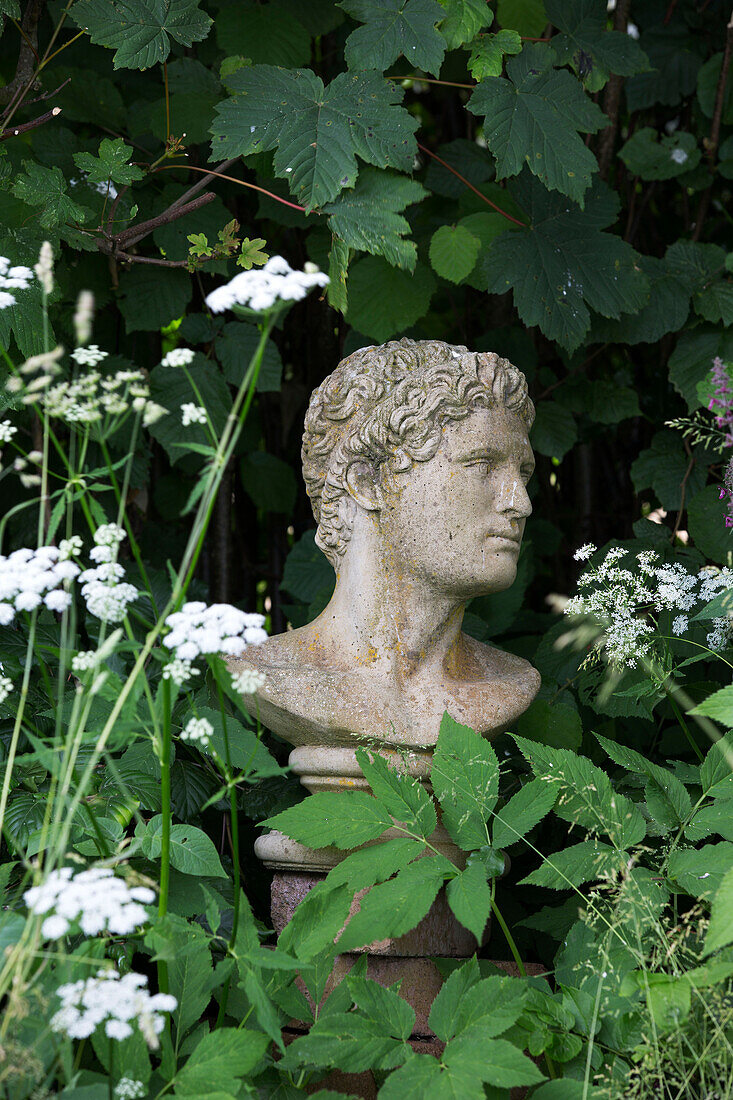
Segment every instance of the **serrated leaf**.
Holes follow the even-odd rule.
[[[109,180],[120,185],[126,185],[143,178],[144,174],[140,168],[129,162],[134,150],[120,138],[114,139],[105,138],[100,142],[98,156],[83,152],[73,154],[74,163],[87,174],[88,181],[92,183],[105,183]]]
[[[668,510],[679,509],[682,505],[682,486],[685,485],[687,493],[693,496],[703,487],[707,479],[707,471],[700,463],[696,463],[689,469],[690,461],[678,432],[666,430],[657,433],[652,437],[651,446],[641,452],[629,468],[632,482],[637,492],[646,488],[652,488],[662,508]]]
[[[544,1080],[544,1076],[532,1061],[508,1040],[488,1038],[477,1042],[477,1037],[470,1032],[451,1040],[441,1058],[454,1091],[449,1096],[468,1096],[467,1089],[478,1079],[499,1088],[507,1088],[529,1085]]]
[[[520,881],[520,885],[533,885],[558,890],[566,890],[572,886],[579,886],[586,882],[615,876],[621,869],[626,857],[625,853],[620,853],[609,845],[600,842],[588,840],[561,850],[547,857],[541,866]]]
[[[38,216],[40,225],[48,229],[70,222],[83,223],[90,211],[72,200],[67,191],[67,185],[61,170],[56,166],[48,168],[34,161],[23,161],[24,174],[18,175],[11,189],[16,197],[29,205],[42,208]]]
[[[636,806],[629,799],[615,791],[608,776],[588,760],[565,749],[551,748],[514,736],[516,743],[537,776],[556,787],[559,796],[554,811],[563,820],[579,824],[593,833],[606,833],[616,848],[621,850],[636,844],[644,837],[646,830],[643,818]]]
[[[234,1094],[239,1090],[241,1079],[251,1071],[265,1052],[270,1042],[269,1037],[261,1032],[241,1028],[223,1027],[203,1036],[186,1063],[176,1076],[176,1092],[201,1098],[216,1089]]]
[[[716,844],[707,844],[694,849],[677,849],[669,856],[668,871],[669,877],[691,896],[711,900],[717,893],[725,876],[733,867],[733,843],[723,841]]]
[[[683,20],[674,21],[669,25],[658,15],[658,21],[641,34],[639,44],[647,56],[651,66],[650,71],[633,76],[626,82],[625,91],[629,112],[635,112],[659,103],[671,106],[679,103],[695,90],[697,74],[702,60],[701,48]]]
[[[508,846],[522,838],[553,808],[557,793],[541,780],[535,779],[523,785],[502,809],[496,812],[492,820],[492,844],[496,849]]]
[[[729,731],[709,749],[700,767],[700,780],[704,794],[714,798],[724,798],[733,797],[733,731]]]
[[[88,31],[92,42],[116,50],[113,60],[114,68],[146,69],[157,63],[165,62],[170,54],[172,40],[187,47],[206,38],[213,20],[198,8],[199,0],[77,0],[71,11],[71,16],[80,27]]]
[[[666,818],[670,826],[678,826],[686,820],[692,808],[690,796],[682,782],[668,769],[654,763],[635,750],[612,741],[599,734],[595,734],[596,738],[610,757],[618,764],[628,770],[648,777],[655,785],[657,789],[652,792],[658,803],[663,805]]]
[[[322,1067],[337,1067],[347,1073],[362,1073],[368,1070],[388,1070],[401,1063],[412,1053],[406,1041],[385,1035],[383,1026],[355,1012],[338,1012],[321,1015],[306,1036],[298,1037],[289,1047],[280,1067],[291,1070],[307,1064]]]
[[[558,57],[551,47],[539,44],[524,47],[520,55],[507,63],[508,79],[501,77],[487,79],[476,88],[467,106],[473,114],[484,117],[484,136],[489,148],[496,158],[498,179],[516,175],[526,166],[548,189],[562,192],[582,205],[592,174],[597,168],[596,159],[579,136],[579,132],[594,133],[606,125],[608,121],[599,108],[587,97],[578,81],[568,71],[553,69]]]
[[[375,941],[402,936],[413,929],[428,912],[447,874],[456,870],[443,856],[427,856],[412,863],[387,882],[375,886],[361,899],[359,911],[352,916],[338,941],[339,952],[349,952]]]
[[[391,265],[413,271],[418,253],[414,242],[404,240],[404,235],[410,232],[410,224],[401,214],[405,207],[421,200],[427,193],[419,183],[391,172],[365,169],[360,173],[354,189],[342,191],[336,201],[325,206],[322,211],[329,216],[329,229],[350,248],[384,256]]]
[[[374,72],[341,73],[327,86],[310,70],[297,69],[290,71],[269,66],[254,66],[238,70],[228,78],[228,87],[235,90],[235,96],[217,105],[213,127],[212,159],[228,158],[276,149],[273,163],[275,175],[288,180],[291,191],[308,210],[332,201],[342,189],[354,187],[358,172],[357,156],[373,165],[411,171],[416,145],[414,135],[418,122],[399,106],[403,91]]]
[[[516,30],[521,36],[532,37],[539,37],[547,24],[547,16],[543,0],[497,0],[497,21],[500,27]]]
[[[311,48],[311,35],[304,25],[310,5],[298,5],[297,12],[271,3],[265,5],[238,0],[233,4],[225,5],[218,10],[215,25],[215,31],[219,47],[229,55],[241,55],[252,64],[265,63],[292,69],[309,63]],[[228,68],[226,75],[233,73],[239,66],[235,64]],[[297,17],[302,14],[303,20]]]
[[[485,265],[490,293],[514,292],[514,302],[525,325],[538,325],[548,338],[553,339],[570,351],[578,347],[590,327],[589,307],[607,317],[617,318],[623,313],[635,312],[645,304],[649,282],[640,270],[634,250],[618,237],[601,231],[615,220],[617,208],[614,199],[603,186],[596,186],[588,200],[585,212],[570,206],[558,196],[550,194],[536,181],[526,177],[516,185],[517,199],[531,217],[531,227],[507,231],[492,244]]]
[[[720,328],[712,330],[707,326],[700,326],[681,333],[669,361],[669,377],[675,388],[685,400],[690,411],[700,407],[703,403],[698,390],[699,383],[707,381],[714,357],[720,356],[724,362],[733,359],[733,331],[726,331]]]
[[[552,43],[562,63],[570,62],[587,76],[595,65],[622,76],[629,76],[650,70],[649,60],[637,42],[627,33],[606,30],[607,9],[602,0],[546,0],[547,19],[561,32],[553,36]]]
[[[356,749],[356,759],[372,791],[381,804],[395,820],[425,839],[429,838],[435,830],[437,823],[437,817],[433,801],[420,781],[408,775],[401,774],[376,753],[370,755],[364,749]]]
[[[375,257],[367,257],[354,264],[349,279],[349,303],[345,319],[360,333],[382,343],[408,328],[427,313],[436,285],[435,279],[427,267],[418,264],[412,276],[390,266],[385,260]]]
[[[484,847],[488,842],[486,823],[497,801],[499,766],[494,751],[488,742],[468,727],[459,724],[446,713],[442,719],[431,771],[431,779],[434,790],[441,803],[443,821],[455,842],[463,849],[469,851]]]
[[[492,34],[485,34],[473,44],[467,65],[474,79],[480,82],[488,78],[501,76],[505,54],[516,55],[522,51],[522,41],[520,36],[516,31],[504,29]]]
[[[301,959],[308,959],[331,947],[346,921],[353,901],[353,891],[345,886],[336,887],[326,890],[320,882],[305,897],[297,907],[291,919],[281,933],[279,941],[280,947],[296,954]]]
[[[480,972],[475,955],[449,975],[434,1000],[430,1011],[428,1023],[439,1039],[445,1042],[455,1035],[458,1025],[458,1012],[468,991],[480,981]]]
[[[480,30],[492,22],[492,14],[484,0],[439,0],[445,13],[439,28],[441,33],[446,40],[449,49],[454,49],[466,43],[471,42]]]
[[[480,946],[491,909],[491,892],[488,882],[485,868],[479,860],[470,860],[465,869],[447,884],[446,895],[451,910],[460,923],[472,933]]]
[[[687,507],[689,535],[694,545],[704,556],[714,562],[725,565],[729,559],[728,555],[733,551],[733,528],[725,526],[726,505],[720,498],[718,487],[714,485],[708,485],[689,500]]]
[[[686,279],[680,277],[672,271],[664,260],[649,256],[639,256],[636,262],[649,281],[649,300],[637,313],[623,316],[619,321],[597,317],[593,319],[591,342],[625,343],[630,344],[643,343],[656,343],[669,332],[677,332],[684,324],[689,314],[690,288]]]
[[[124,318],[127,332],[157,330],[182,316],[192,296],[191,279],[187,272],[181,270],[160,268],[142,270],[137,266],[132,270],[123,271],[120,277],[120,310]],[[164,407],[169,407],[166,401],[161,401]]]
[[[437,274],[456,284],[468,276],[474,267],[481,248],[481,241],[464,226],[458,225],[444,225],[437,230],[431,240],[429,252],[430,263]]]
[[[178,1006],[173,1015],[178,1034],[181,1038],[186,1031],[201,1019],[210,1000],[214,974],[210,950],[206,938],[202,936],[195,936],[190,934],[185,939],[180,938],[168,964],[170,991],[177,999]]]
[[[222,878],[228,877],[222,867],[217,851],[210,837],[200,829],[188,824],[173,824],[170,831],[170,857],[171,865],[184,874]],[[158,813],[145,824],[138,824],[134,835],[140,840],[143,853],[150,860],[160,859],[162,844],[162,817]]]
[[[316,848],[334,845],[341,849],[349,850],[378,837],[393,824],[390,815],[377,799],[364,792],[355,791],[342,793],[315,793],[296,806],[291,807],[260,823],[266,827],[280,830],[300,843]]]
[[[532,448],[542,454],[561,459],[574,446],[578,438],[577,427],[572,412],[556,402],[544,401],[537,404],[535,421],[532,428]]]
[[[469,988],[462,997],[456,1008],[453,1025],[456,1034],[469,1034],[479,1041],[497,1036],[512,1026],[522,1012],[529,991],[527,986],[517,979],[498,975],[492,975]]]
[[[720,322],[727,327],[733,324],[733,282],[725,280],[719,280],[695,295],[693,302],[696,312],[708,321],[715,323]]]
[[[375,981],[362,977],[353,977],[349,975],[347,981],[349,992],[354,1002],[367,1018],[376,1023],[391,1036],[404,1040],[409,1039],[415,1023],[415,1011],[393,991],[385,988]]]
[[[695,168],[700,162],[701,152],[693,135],[682,131],[676,131],[670,135],[659,135],[656,130],[646,127],[636,132],[624,145],[618,154],[632,174],[640,177],[645,180],[664,180],[671,179]]]
[[[733,726],[733,685],[728,685],[715,692],[689,711],[692,714],[700,714],[712,718],[727,727]]]
[[[724,840],[733,841],[733,808],[727,799],[718,799],[717,801],[699,810],[694,816],[685,830],[686,839],[695,842],[714,834],[721,836]]]
[[[706,955],[733,942],[733,868],[724,875],[713,901],[710,922],[706,935],[703,952]]]
[[[434,25],[444,17],[443,8],[434,0],[340,0],[339,6],[355,19],[364,24],[349,35],[345,47],[346,62],[350,70],[377,69],[383,72],[402,54],[412,66],[438,76],[446,46],[445,40]]]

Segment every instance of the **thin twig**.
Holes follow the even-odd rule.
[[[160,226],[167,224],[187,214],[192,212],[214,200],[217,196],[212,192],[206,192],[183,206],[173,208],[169,207],[165,211],[146,221],[130,227],[113,236],[112,240],[115,245],[129,247],[137,242]]]
[[[59,86],[52,91],[46,91],[33,99],[26,102],[25,106],[27,107],[39,102],[44,101],[57,95],[67,84],[71,82],[72,77],[67,77]]]
[[[259,192],[264,194],[276,201],[291,208],[302,212],[307,213],[306,208],[298,204],[290,202],[259,186],[213,170],[202,169],[192,165],[186,164],[178,165],[160,165],[155,170],[156,173],[163,170],[183,169],[189,171],[197,171],[206,174],[210,177],[220,178]],[[311,211],[311,213],[318,213],[318,211]]]
[[[595,358],[609,347],[609,343],[604,343],[579,364],[571,369],[563,378],[559,379],[553,383],[544,390],[534,400],[538,402],[544,399],[557,388],[568,380],[574,375],[581,371]]]
[[[718,148],[727,80],[733,51],[733,14],[727,27],[726,43],[717,87],[710,135],[709,139],[705,142],[710,168],[713,169]],[[693,241],[699,241],[709,208],[712,192],[713,180],[703,193],[699,204],[692,237]]]
[[[692,455],[689,443],[683,439],[684,446],[687,452],[690,457],[689,462],[681,483],[681,489],[680,506],[678,510],[674,527],[670,539],[673,544],[680,528],[682,515],[685,509],[685,502],[686,488],[689,477],[695,464],[695,459]]]
[[[421,75],[413,74],[406,74],[404,75],[390,76],[386,78],[393,81],[412,80],[416,82],[439,85],[474,90],[477,86],[477,84],[460,83],[435,79],[430,79]]]
[[[171,268],[184,267],[188,266],[188,260],[174,261],[161,259],[153,257],[141,256],[120,251],[116,251],[114,255],[116,260],[123,262],[141,263],[158,266]]]
[[[205,186],[219,174],[226,172],[229,167],[236,163],[239,158],[236,157],[222,162],[214,169],[207,171],[205,175],[180,196],[172,202],[171,206],[176,207],[183,205],[202,190]],[[185,165],[184,168],[191,168],[191,165]]]
[[[60,114],[62,109],[58,107],[54,107],[53,109],[40,116],[35,119],[23,124],[0,131],[0,141],[4,141],[33,129],[49,121]]]
[[[600,133],[598,151],[599,172],[601,179],[606,180],[611,166],[618,127],[621,94],[623,83],[623,77],[613,73],[610,77],[604,93],[603,110],[609,120],[609,125]],[[627,28],[630,0],[619,0],[614,17],[614,31],[625,33]]]
[[[437,161],[456,177],[466,186],[487,204],[514,224],[523,228],[529,228],[528,224],[516,219],[490,200],[477,188],[455,169],[442,158],[418,142],[417,145],[420,150]]]

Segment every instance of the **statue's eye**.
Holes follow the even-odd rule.
[[[487,459],[481,459],[473,462],[470,465],[484,475],[488,475],[491,469],[491,462]]]
[[[521,475],[525,484],[527,484],[533,475],[534,471],[534,467],[526,466],[521,470]]]

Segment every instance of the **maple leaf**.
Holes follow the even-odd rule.
[[[190,47],[195,42],[203,40],[208,35],[212,19],[198,8],[199,0],[77,0],[69,13],[78,26],[88,31],[92,42],[115,49],[113,61],[115,68],[146,69],[156,63],[166,61],[170,53],[172,39],[181,45]]]
[[[346,42],[345,57],[349,69],[378,69],[384,72],[402,53],[411,65],[437,75],[441,66],[446,47],[446,40],[436,29],[435,24],[446,16],[438,0],[342,0],[339,6],[363,25],[352,32]]]

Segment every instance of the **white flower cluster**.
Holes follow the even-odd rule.
[[[596,647],[605,649],[611,663],[617,666],[635,667],[639,659],[650,651],[657,628],[646,616],[651,612],[680,611],[671,624],[674,635],[683,635],[689,627],[688,612],[709,602],[720,592],[733,586],[733,569],[707,567],[694,574],[689,574],[681,563],[659,564],[659,555],[650,549],[636,554],[636,572],[616,564],[629,553],[621,547],[612,547],[600,565],[585,571],[578,580],[578,587],[584,591],[567,602],[563,613],[573,616],[591,616],[604,627],[604,635]],[[733,618],[722,617],[711,620],[712,631],[707,635],[707,646],[716,651],[733,641]],[[575,560],[588,560],[596,551],[594,544],[588,544],[574,553]]]
[[[241,694],[253,694],[261,688],[266,681],[266,674],[250,667],[245,667],[232,676],[232,687]]]
[[[187,602],[179,611],[169,615],[165,621],[171,632],[164,638],[163,644],[172,651],[178,660],[189,662],[202,655],[211,654],[241,655],[247,645],[260,643],[266,640],[267,635],[263,628],[264,616],[254,613],[246,613],[228,604],[216,604],[208,606],[203,602]]]
[[[50,611],[64,612],[71,603],[71,595],[63,589],[64,583],[73,580],[79,573],[79,566],[68,560],[62,560],[59,548],[52,546],[42,546],[35,550],[24,548],[13,551],[9,556],[0,555],[0,625],[8,625],[13,621],[16,611],[32,611],[43,603]]]
[[[181,347],[172,349],[161,361],[161,365],[167,367],[184,367],[189,365],[195,359],[195,351],[189,348]]]
[[[81,651],[72,658],[71,665],[72,671],[78,674],[94,669],[98,664],[100,660],[99,651],[93,650],[88,651]]]
[[[177,999],[171,995],[160,993],[151,996],[147,988],[147,977],[132,971],[122,976],[115,970],[99,970],[96,976],[64,985],[56,991],[63,1005],[50,1021],[51,1029],[79,1039],[90,1037],[102,1023],[105,1033],[109,1038],[121,1041],[131,1036],[136,1024],[150,1048],[155,1049],[159,1046],[158,1036],[166,1024],[162,1013],[171,1012],[177,1007]]]
[[[0,676],[0,703],[3,703],[10,695],[13,689],[13,682],[7,676]]]
[[[17,427],[13,426],[9,420],[4,420],[0,422],[0,445],[11,441],[13,437],[17,432]]]
[[[202,748],[208,747],[214,728],[210,722],[205,718],[197,718],[193,717],[182,730],[180,735],[181,740],[193,742]]]
[[[198,406],[194,403],[184,403],[181,407],[181,419],[183,427],[187,427],[193,424],[206,424],[207,420],[206,410],[202,406]]]
[[[119,1100],[139,1100],[146,1095],[146,1087],[142,1081],[136,1079],[125,1077],[121,1077],[114,1089],[114,1096]]]
[[[94,370],[88,371],[75,380],[58,382],[48,388],[42,396],[42,402],[48,415],[72,423],[90,424],[101,421],[105,415],[115,416],[125,414],[131,407],[138,412],[147,410],[150,393],[142,371],[135,369],[118,370],[114,375],[104,376]],[[76,352],[87,351],[78,348]]]
[[[192,677],[200,674],[198,669],[193,668],[190,661],[175,658],[165,665],[162,672],[163,679],[169,679],[179,686],[181,686],[190,680]]]
[[[7,308],[16,304],[16,298],[9,290],[16,289],[26,289],[33,278],[32,270],[24,266],[11,266],[9,258],[0,256],[0,310]]]
[[[293,270],[282,256],[273,256],[263,268],[240,272],[227,284],[216,289],[207,296],[206,303],[212,312],[219,313],[238,305],[244,306],[256,312],[264,312],[272,308],[277,301],[295,301],[303,299],[313,287],[325,287],[330,279],[313,264],[306,264],[304,272]]]
[[[124,582],[125,568],[115,560],[121,542],[125,536],[124,529],[115,523],[100,525],[94,535],[95,546],[90,553],[92,560],[100,563],[94,568],[86,570],[80,574],[79,579],[82,584],[81,592],[90,613],[104,622],[121,622],[127,613],[128,605],[139,597],[138,590],[131,584]]]
[[[116,877],[110,868],[94,867],[74,875],[71,867],[63,867],[50,873],[43,883],[25,892],[24,899],[29,910],[36,915],[48,914],[41,927],[42,936],[49,939],[58,939],[68,932],[73,923],[77,923],[86,936],[95,936],[105,930],[119,935],[131,934],[148,920],[143,904],[153,904],[156,896],[151,889],[141,886],[130,888],[123,879]]]
[[[78,347],[71,353],[71,357],[77,364],[85,366],[95,366],[109,356],[108,352],[100,349],[97,344],[91,344],[85,347]]]

